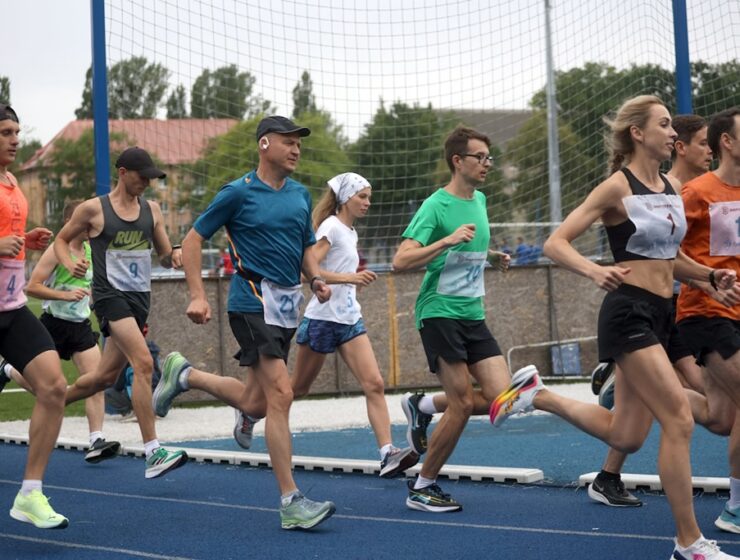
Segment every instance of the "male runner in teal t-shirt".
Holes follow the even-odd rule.
[[[409,422],[408,443],[420,454],[427,451],[426,428],[434,412],[445,411],[429,442],[429,451],[418,478],[409,484],[409,496],[406,503],[409,508],[433,512],[459,511],[463,507],[436,484],[436,477],[453,450],[471,414],[486,414],[492,399],[509,385],[510,378],[507,366],[497,343],[485,323],[483,270],[488,259],[494,261],[500,270],[507,270],[510,255],[489,250],[490,232],[485,196],[477,190],[485,181],[491,162],[489,138],[480,132],[460,126],[449,135],[445,143],[445,157],[452,174],[451,181],[424,202],[403,234],[404,238],[392,262],[396,272],[427,266],[416,304],[416,321],[431,371],[438,375],[445,394],[431,396],[406,394],[401,402]],[[474,392],[470,375],[480,384],[481,392]]]

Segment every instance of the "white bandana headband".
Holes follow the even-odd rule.
[[[366,188],[371,187],[370,183],[365,178],[358,174],[349,172],[335,176],[327,182],[335,194],[339,204],[342,205],[359,192]]]

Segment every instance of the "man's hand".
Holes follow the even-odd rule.
[[[86,275],[90,265],[90,262],[83,258],[78,260],[73,264],[75,264],[74,269],[70,271],[75,278],[84,278]]]
[[[488,260],[492,267],[502,272],[506,272],[509,268],[511,260],[511,256],[507,253],[491,250],[489,250],[489,256]]]
[[[182,249],[178,247],[178,248],[173,249],[171,256],[172,268],[176,270],[180,270],[183,266]]]
[[[33,250],[44,250],[48,246],[52,236],[52,231],[48,229],[38,227],[26,233],[25,237],[27,248]]]
[[[15,257],[19,254],[23,247],[26,239],[22,236],[14,235],[4,237],[0,238],[0,256],[7,257]]]
[[[451,234],[445,238],[446,244],[451,247],[454,246],[471,241],[474,238],[476,226],[472,224],[465,224],[461,226]]]
[[[330,299],[331,295],[331,289],[323,280],[319,279],[315,279],[311,284],[311,288],[320,303],[324,303]]]
[[[80,301],[90,294],[88,290],[81,288],[76,288],[76,289],[69,291],[64,292],[65,295],[64,298],[65,301]]]
[[[186,312],[189,319],[196,324],[205,324],[211,320],[211,309],[207,299],[193,299],[188,306]]]

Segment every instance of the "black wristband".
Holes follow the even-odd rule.
[[[314,287],[314,282],[317,280],[319,280],[323,282],[325,281],[323,277],[319,276],[315,276],[311,278],[309,285],[311,291],[313,292],[314,290],[313,285]]]
[[[709,282],[713,289],[718,290],[718,288],[715,277],[715,271],[714,269],[710,271],[709,276]]]

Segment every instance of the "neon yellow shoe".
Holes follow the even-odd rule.
[[[17,495],[14,501],[13,507],[10,511],[10,516],[15,519],[20,521],[34,524],[37,528],[48,529],[62,529],[67,527],[69,523],[67,518],[55,512],[49,504],[48,498],[39,490],[33,490],[27,495],[23,495],[20,491]]]

